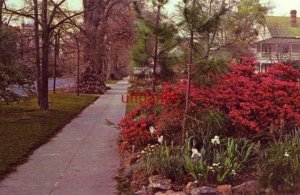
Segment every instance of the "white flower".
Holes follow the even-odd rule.
[[[232,170],[231,173],[232,175],[236,175],[236,174],[235,170]]]
[[[213,137],[215,138],[211,139],[211,143],[214,145],[219,145],[220,143],[220,141],[219,136],[215,136]]]
[[[194,148],[193,147],[192,152],[191,158],[194,158],[196,156],[201,157],[201,153],[198,153],[200,152],[196,149]]]
[[[152,125],[149,129],[151,135],[155,133],[156,130]]]
[[[163,142],[163,135],[158,138],[158,141],[161,145]]]
[[[219,167],[220,165],[220,163],[213,163],[212,166],[215,167]]]
[[[213,170],[213,167],[209,166],[208,167],[209,170]]]
[[[291,156],[287,153],[289,152],[285,152],[284,157],[288,157]]]

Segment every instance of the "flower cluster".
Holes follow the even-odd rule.
[[[214,145],[219,145],[220,143],[220,141],[219,136],[216,135],[212,140],[211,138],[211,143]]]
[[[129,113],[121,120],[120,125],[121,128],[120,135],[122,139],[122,143],[120,145],[121,150],[125,150],[127,148],[131,148],[128,146],[135,146],[136,149],[146,146],[155,142],[156,137],[160,134],[158,130],[153,127],[153,125],[157,119],[157,115],[155,115],[152,111],[153,105],[143,105],[135,109]]]

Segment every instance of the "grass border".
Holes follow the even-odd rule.
[[[56,128],[48,135],[42,139],[38,141],[30,148],[29,149],[19,160],[12,164],[11,165],[6,171],[1,174],[0,175],[0,181],[4,180],[8,175],[16,171],[17,167],[27,162],[28,162],[30,155],[32,155],[34,152],[36,150],[45,144],[47,144],[55,136],[62,131],[62,129],[74,119],[78,117],[82,112],[85,109],[89,106],[93,104],[96,100],[100,98],[100,95],[95,95],[94,99],[91,102],[80,109],[77,114],[67,120]]]

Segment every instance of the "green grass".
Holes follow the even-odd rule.
[[[40,111],[35,97],[29,100],[11,104],[10,105],[0,104],[0,179],[7,173],[13,170],[15,166],[25,161],[27,156],[35,149],[46,142],[51,138],[65,125],[78,115],[82,110],[84,108],[96,100],[96,96],[88,95],[77,96],[73,94],[61,93],[53,94],[49,92],[49,97],[50,111]]]

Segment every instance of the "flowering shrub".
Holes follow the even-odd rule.
[[[154,108],[157,106],[152,103],[147,103],[149,104],[144,104],[128,113],[125,117],[121,120],[120,125],[122,129],[120,133],[122,139],[121,148],[123,150],[127,148],[131,145],[131,146],[135,146],[137,149],[148,144],[156,141],[159,134],[158,130],[154,131],[153,128],[154,124],[157,119],[157,117],[159,112]]]
[[[290,66],[279,64],[275,64],[265,73],[255,73],[254,61],[248,60],[241,65],[231,64],[231,71],[225,74],[217,76],[215,82],[209,86],[198,86],[192,85],[189,109],[189,115],[195,118],[202,127],[202,131],[222,131],[220,134],[230,136],[234,135],[250,137],[260,133],[267,133],[280,131],[284,129],[277,138],[294,128],[300,126],[300,85],[298,82],[300,75],[299,71]],[[152,102],[146,102],[139,108],[130,113],[122,120],[121,125],[122,129],[121,134],[125,145],[134,145],[138,147],[146,145],[154,140],[149,131],[149,126],[155,126],[158,131],[155,138],[161,133],[168,139],[176,143],[180,143],[181,125],[184,114],[185,99],[186,81],[181,81],[175,85],[169,84],[165,84],[162,90],[163,100],[159,105]],[[190,129],[199,128],[192,124],[187,124]]]
[[[243,131],[246,133],[255,133],[268,130],[272,125],[279,128],[283,120],[284,121],[286,128],[290,129],[300,125],[300,88],[297,80],[300,76],[299,71],[296,70],[289,66],[279,64],[275,64],[267,73],[254,73],[254,67],[250,66],[244,66],[232,65],[233,71],[221,77],[219,82],[213,88],[200,91],[203,97],[203,92],[207,95],[204,101],[208,105],[216,107],[226,113],[230,119],[233,127],[237,130]]]
[[[191,91],[191,98],[190,111],[189,115],[194,115],[210,109],[216,110],[225,114],[231,123],[227,126],[227,130],[230,136],[234,134],[247,136],[263,132],[269,132],[271,127],[278,129],[284,124],[286,130],[290,130],[296,127],[300,126],[300,86],[298,82],[300,75],[299,71],[290,66],[279,64],[275,64],[265,73],[255,73],[255,69],[249,60],[245,65],[238,65],[232,64],[230,72],[224,75],[219,75],[216,81],[213,85],[200,87],[192,86]],[[186,84],[185,82],[182,82],[172,86],[169,85],[165,86],[165,95],[176,94],[177,102],[167,106],[170,112],[177,109],[182,109]],[[182,118],[183,114],[182,112],[180,117]]]

